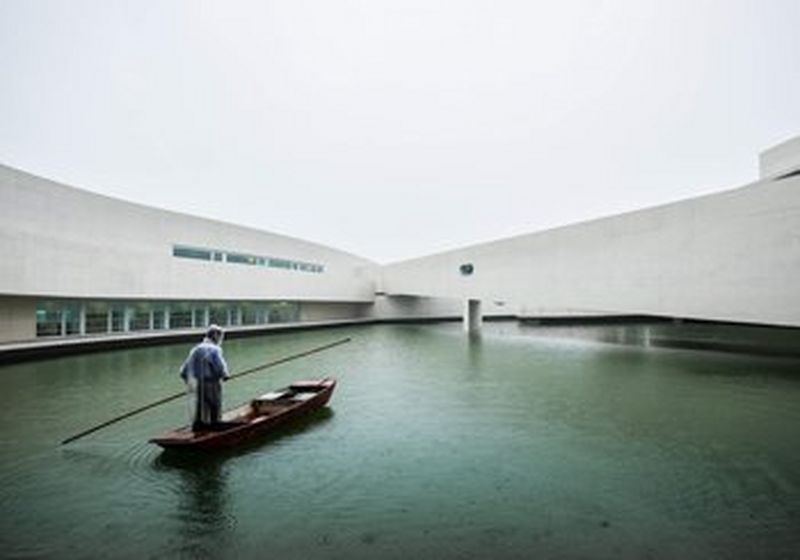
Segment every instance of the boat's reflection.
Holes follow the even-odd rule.
[[[178,497],[175,516],[179,522],[179,539],[175,553],[181,556],[195,557],[207,555],[215,556],[223,553],[233,544],[229,541],[236,523],[228,488],[228,480],[235,465],[235,458],[262,451],[271,444],[285,438],[298,437],[320,427],[331,420],[335,413],[329,408],[325,407],[270,433],[250,441],[244,446],[216,451],[185,451],[165,450],[156,456],[152,465],[153,469],[167,475],[175,475],[173,487]]]

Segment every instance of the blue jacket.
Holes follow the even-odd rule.
[[[204,341],[193,348],[180,370],[180,375],[183,380],[188,382],[189,378],[193,378],[199,381],[217,381],[225,379],[229,376],[228,372],[228,368],[223,356],[221,347],[206,339]]]

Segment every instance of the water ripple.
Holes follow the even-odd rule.
[[[168,454],[145,442],[149,434],[183,419],[183,409],[176,404],[62,449],[53,443],[57,438],[126,409],[130,395],[168,394],[185,347],[137,350],[3,368],[11,399],[0,413],[4,428],[0,441],[0,542],[6,555],[25,557],[261,557],[267,549],[271,555],[308,558],[445,557],[681,557],[790,557],[800,544],[800,452],[791,444],[800,416],[800,381],[785,362],[684,351],[615,347],[582,341],[533,338],[510,325],[488,326],[482,339],[464,339],[456,325],[419,326],[399,325],[352,330],[358,340],[346,348],[277,370],[269,381],[244,384],[225,393],[234,403],[260,388],[298,377],[336,372],[341,382],[327,411],[240,449],[212,455]],[[235,341],[228,358],[257,364],[266,344],[275,356],[317,341],[324,333]]]

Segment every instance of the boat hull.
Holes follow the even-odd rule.
[[[283,426],[326,406],[331,398],[337,382],[330,377],[318,380],[299,381],[281,390],[266,394],[224,414],[222,419],[229,427],[219,430],[194,432],[187,426],[166,433],[149,441],[166,449],[181,449],[210,450],[234,447],[274,431]]]

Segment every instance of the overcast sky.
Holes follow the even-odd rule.
[[[387,262],[741,186],[757,178],[757,152],[800,133],[800,4],[799,0],[705,1],[392,1],[80,1],[0,0],[0,162],[95,192],[316,241],[383,262]]]

